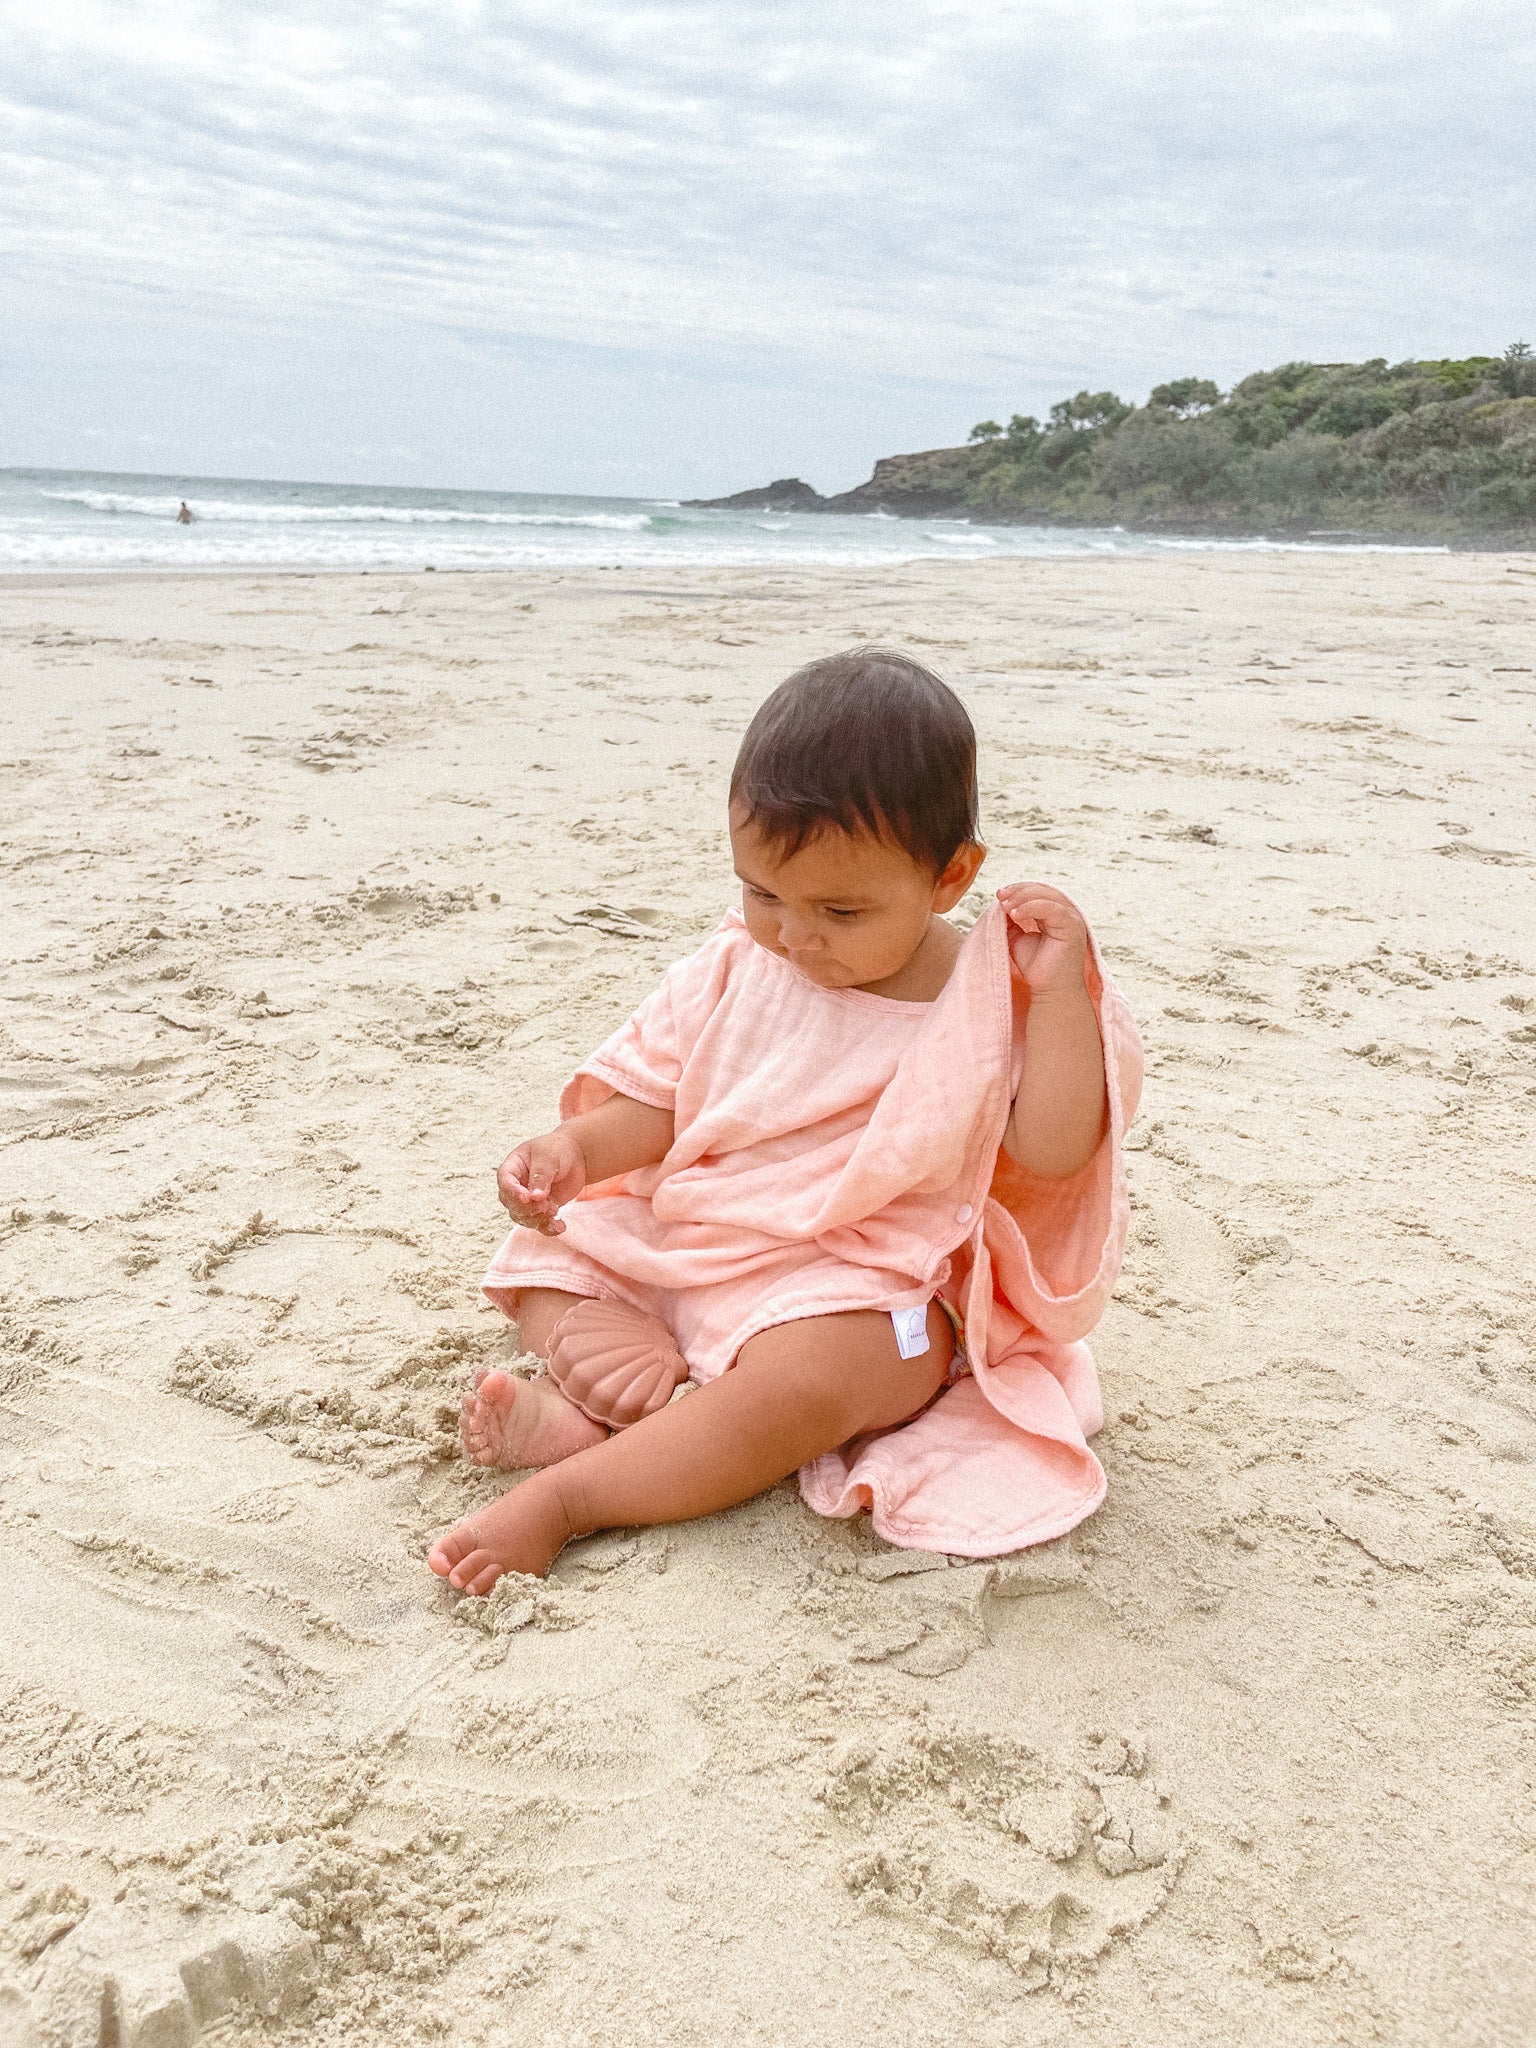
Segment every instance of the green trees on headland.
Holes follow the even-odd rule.
[[[983,421],[968,449],[902,459],[899,482],[933,508],[934,487],[949,489],[956,511],[1075,524],[1293,530],[1299,526],[1447,535],[1529,537],[1536,528],[1536,355],[1518,341],[1501,355],[1426,362],[1293,362],[1245,378],[1225,395],[1207,377],[1182,377],[1156,386],[1144,406],[1128,406],[1112,391],[1082,391],[1052,407],[1048,426],[1015,415],[1007,430]],[[900,510],[899,495],[886,491],[886,510]]]
[[[872,482],[827,504],[849,509],[876,503],[891,511],[966,511],[1004,519],[1250,532],[1328,529],[1473,538],[1536,539],[1536,353],[1521,341],[1497,356],[1401,362],[1291,363],[1244,378],[1224,396],[1210,379],[1189,376],[1159,384],[1138,408],[1109,391],[1081,392],[1052,406],[1046,423],[1015,414],[1006,427],[981,421],[965,447],[882,461]]]
[[[1212,380],[1189,377],[1177,380],[1154,387],[1148,399],[1148,410],[1160,409],[1180,418],[1190,418],[1212,409],[1220,402],[1221,395],[1217,386]]]
[[[1014,413],[1005,427],[990,418],[975,425],[966,445],[883,458],[868,483],[826,498],[796,477],[722,499],[688,501],[725,509],[968,515],[998,521],[1248,534],[1345,534],[1536,546],[1536,352],[1518,341],[1498,356],[1368,363],[1290,363],[1245,377],[1224,396],[1212,380],[1188,375],[1157,385],[1139,408],[1110,391],[1082,391],[1051,406],[1046,421]]]

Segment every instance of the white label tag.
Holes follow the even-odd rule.
[[[890,1311],[900,1357],[910,1359],[930,1351],[930,1342],[926,1327],[926,1306]]]

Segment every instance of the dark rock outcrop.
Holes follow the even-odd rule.
[[[869,481],[850,490],[824,499],[818,509],[854,513],[887,512],[904,516],[929,517],[959,511],[969,503],[969,489],[979,469],[980,450],[973,446],[912,452],[879,459]]]
[[[981,451],[973,446],[902,454],[878,460],[870,480],[848,491],[825,497],[798,478],[783,479],[766,486],[715,499],[683,501],[693,508],[749,511],[870,513],[879,511],[908,516],[927,516],[955,512],[968,504],[968,489],[980,464]]]
[[[790,511],[819,511],[828,509],[828,502],[812,487],[798,478],[776,480],[767,486],[748,490],[720,498],[682,501],[689,507],[707,509]]]

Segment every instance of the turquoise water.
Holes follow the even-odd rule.
[[[899,519],[880,513],[857,515],[703,511],[662,500],[312,484],[59,470],[0,469],[0,569],[172,567],[453,568],[790,565],[869,566],[910,561],[1267,548],[1266,540],[1224,541],[1130,534],[1121,530],[995,526],[959,519]],[[176,523],[183,499],[194,515],[191,526]]]

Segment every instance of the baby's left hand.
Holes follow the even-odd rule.
[[[1085,966],[1088,942],[1087,925],[1075,907],[1061,892],[1045,884],[1025,883],[1004,886],[997,895],[1009,918],[1012,960],[1035,999],[1061,994],[1085,992]]]

